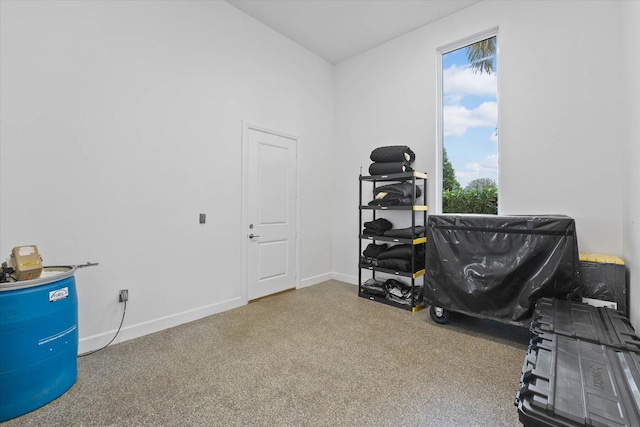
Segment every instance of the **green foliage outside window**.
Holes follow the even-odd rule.
[[[443,147],[442,151],[443,155],[443,190],[447,191],[451,191],[461,189],[461,187],[455,176],[455,172],[453,167],[450,161],[449,161],[446,149]]]
[[[443,191],[443,213],[466,213],[489,214],[498,214],[498,194],[496,186],[488,188],[468,189],[446,190]]]
[[[463,190],[455,176],[455,172],[447,156],[446,149],[443,148],[443,213],[463,213],[494,214],[498,214],[498,196],[497,185],[493,180],[485,178],[478,179],[471,181]]]

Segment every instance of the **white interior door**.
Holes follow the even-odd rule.
[[[296,193],[297,189],[296,164],[296,140],[288,137],[249,128],[246,135],[247,161],[247,204],[248,208],[246,230],[246,237],[248,241],[247,279],[248,285],[248,301],[296,287]]]

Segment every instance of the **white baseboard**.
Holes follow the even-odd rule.
[[[317,284],[327,281],[332,279],[332,273],[325,273],[323,274],[301,280],[299,285],[299,289]]]
[[[352,284],[357,285],[358,283],[358,279],[356,276],[352,276],[334,272],[334,273],[330,274],[332,279]]]
[[[302,288],[318,284],[330,280],[336,280],[352,284],[357,285],[358,281],[357,276],[351,276],[333,272],[331,272],[304,279],[300,281],[299,289]]]
[[[114,341],[113,344],[122,342],[160,331],[186,323],[246,305],[246,301],[244,301],[240,297],[198,308],[129,326],[123,327]],[[106,345],[116,332],[115,330],[79,339],[78,353],[81,354],[98,349]]]

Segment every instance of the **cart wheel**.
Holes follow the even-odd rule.
[[[450,320],[450,311],[441,307],[437,307],[432,305],[430,308],[430,315],[433,320],[434,321],[439,324],[447,324]]]

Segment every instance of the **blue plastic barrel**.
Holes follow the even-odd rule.
[[[0,421],[4,421],[24,414],[45,405],[63,394],[75,383],[77,376],[78,333],[77,328],[77,298],[74,274],[76,267],[49,267],[44,269],[40,278],[32,280],[0,284]]]

